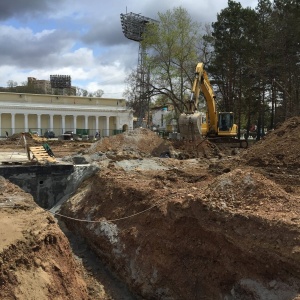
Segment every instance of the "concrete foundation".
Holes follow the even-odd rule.
[[[62,164],[52,165],[23,165],[1,166],[0,169],[0,176],[2,176],[32,195],[36,203],[43,208],[48,209],[52,208],[60,201],[75,191],[80,183],[98,170],[98,167],[90,164],[82,165]]]

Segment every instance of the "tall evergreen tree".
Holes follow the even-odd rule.
[[[222,99],[219,100],[218,105],[219,109],[225,111],[233,111],[238,117],[238,124],[240,129],[244,113],[245,102],[243,98],[247,96],[252,97],[251,91],[248,91],[247,87],[253,86],[253,82],[252,78],[255,77],[255,72],[253,72],[253,57],[257,51],[256,31],[257,27],[257,16],[254,10],[247,8],[242,8],[241,4],[231,0],[228,0],[228,7],[222,10],[217,16],[217,21],[212,24],[214,41],[214,54],[209,69],[219,84],[219,89]]]
[[[276,66],[277,70],[274,80],[276,91],[277,91],[275,96],[280,102],[280,106],[276,115],[276,121],[282,121],[294,115],[299,115],[300,111],[299,86],[300,74],[300,53],[299,49],[300,43],[300,4],[298,0],[274,0],[274,8],[272,16],[272,22],[274,27],[274,31],[273,35],[274,39],[274,43],[273,52],[275,53],[277,62]]]
[[[257,18],[257,34],[256,38],[257,42],[257,50],[255,63],[256,75],[256,82],[257,88],[256,92],[257,104],[257,110],[256,119],[254,120],[257,125],[257,140],[264,134],[264,129],[267,123],[266,118],[269,114],[269,102],[271,102],[271,98],[272,74],[272,62],[270,54],[270,37],[272,34],[271,18],[272,10],[272,3],[268,0],[259,0],[256,8]]]

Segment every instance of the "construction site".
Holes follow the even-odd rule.
[[[250,145],[247,149],[223,147],[205,140],[195,143],[164,139],[148,129],[137,129],[89,143],[80,141],[46,141],[54,154],[46,156],[41,146],[44,142],[27,136],[26,143],[29,155],[18,135],[1,140],[0,253],[0,299],[6,300],[17,299],[87,299],[91,300],[104,299],[256,299],[285,300],[300,299],[300,248],[299,155],[300,117],[294,117],[279,125],[261,140]]]

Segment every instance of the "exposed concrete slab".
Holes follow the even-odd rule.
[[[8,164],[15,164],[19,163],[26,164],[34,165],[35,164],[39,165],[41,163],[36,160],[33,160],[31,161],[28,159],[26,151],[19,151],[19,150],[14,152],[12,151],[0,151],[0,167],[4,167]],[[65,165],[70,164],[72,163],[64,162],[59,158],[56,158],[56,162],[52,163],[55,164],[63,164]]]
[[[160,163],[160,160],[152,158],[146,159],[145,157],[145,159],[125,160],[115,162],[116,165],[123,168],[126,171],[146,170],[165,170],[169,168],[165,166]]]
[[[24,162],[28,162],[28,159],[27,154],[24,149],[24,152],[18,152],[20,151],[12,152],[6,152],[0,151],[0,163],[5,162],[19,162],[17,161]]]
[[[99,170],[98,166],[92,164],[76,165],[70,162],[66,162],[59,159],[54,163],[40,163],[36,161],[29,161],[25,152],[4,152],[0,151],[0,175],[17,185],[25,191],[31,194],[36,202],[42,207],[48,209],[58,205],[58,202],[64,201],[68,196],[74,192],[82,181],[92,175]]]

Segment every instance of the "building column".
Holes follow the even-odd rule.
[[[96,132],[99,132],[100,134],[99,129],[99,117],[97,116],[95,116],[95,128]]]
[[[12,134],[16,133],[15,132],[15,115],[13,112],[11,115],[11,126]]]
[[[120,129],[119,125],[120,123],[120,117],[116,116],[115,115],[116,129],[119,130]]]
[[[41,133],[41,114],[37,114],[37,128],[40,135]]]
[[[63,115],[62,116],[62,133],[66,132],[65,131],[65,117],[67,116]]]
[[[88,127],[88,116],[85,115],[84,117],[85,119],[85,128],[87,131]]]
[[[29,132],[28,123],[28,114],[25,113],[24,116],[24,130],[25,132]]]
[[[54,115],[50,114],[50,129],[48,130],[53,131],[53,116]]]
[[[2,134],[2,121],[1,123],[2,117],[1,119],[2,115],[0,112],[0,137]]]
[[[109,116],[107,116],[106,119],[106,136],[109,136]]]
[[[73,131],[76,135],[77,121],[77,116],[75,115],[73,115]]]

